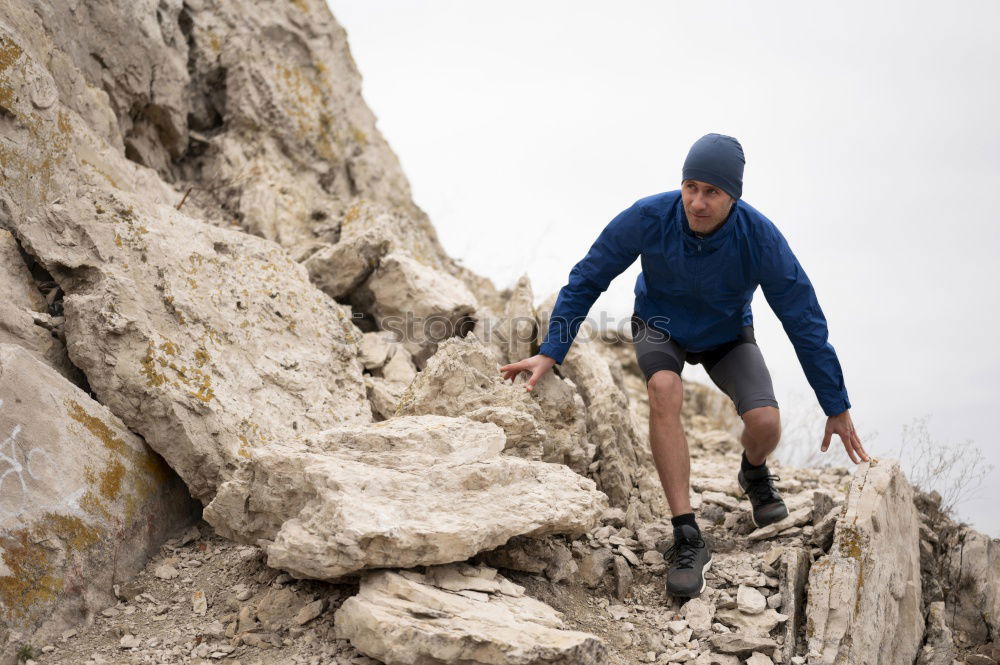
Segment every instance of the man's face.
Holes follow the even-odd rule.
[[[714,185],[705,182],[689,179],[682,182],[682,198],[689,225],[693,231],[705,233],[712,231],[724,222],[728,215],[734,199],[729,195]]]

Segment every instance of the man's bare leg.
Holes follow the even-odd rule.
[[[647,384],[650,410],[649,421],[649,434],[652,456],[672,514],[676,516],[692,512],[690,497],[690,456],[680,417],[683,400],[683,389],[680,376],[672,371],[662,370],[653,374]]]
[[[771,406],[763,406],[746,411],[743,415],[743,419],[745,426],[741,436],[741,443],[744,447],[747,459],[753,466],[758,466],[764,463],[769,455],[775,450],[780,440],[781,432],[780,418],[778,408]]]

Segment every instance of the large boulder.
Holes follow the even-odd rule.
[[[346,422],[370,423],[371,415],[357,358],[359,334],[348,311],[311,286],[305,270],[272,242],[191,219],[166,202],[170,195],[149,170],[137,166],[105,144],[58,98],[42,110],[30,101],[33,87],[54,85],[47,71],[13,32],[1,36],[12,54],[5,72],[6,83],[19,93],[6,102],[16,122],[3,150],[12,185],[0,192],[5,224],[12,228],[25,249],[47,269],[64,291],[65,331],[70,359],[85,373],[96,396],[165,458],[199,499],[209,500],[218,485],[255,447]]]
[[[809,572],[806,624],[810,664],[837,664],[846,662],[867,665],[913,662],[921,645],[924,623],[921,605],[921,581],[919,547],[919,523],[913,500],[913,490],[895,460],[874,460],[858,467],[854,474],[843,514],[837,521],[831,552],[816,561]]]
[[[9,657],[22,644],[42,645],[53,641],[64,630],[114,602],[113,586],[134,577],[170,532],[195,518],[197,504],[191,500],[182,482],[143,441],[128,430],[118,418],[24,348],[0,342],[0,652]]]
[[[367,568],[406,567],[459,561],[499,546],[514,536],[554,533],[584,533],[595,525],[608,503],[591,481],[562,466],[499,455],[504,447],[504,433],[496,425],[461,418],[427,415],[399,417],[365,427],[339,427],[311,436],[298,445],[274,443],[258,451],[231,480],[223,484],[213,502],[206,507],[205,516],[223,536],[244,542],[264,544],[270,566],[282,568],[302,578],[336,579]]]

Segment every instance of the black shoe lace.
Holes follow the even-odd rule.
[[[705,547],[705,541],[701,538],[676,540],[667,551],[665,555],[668,560],[678,568],[692,568],[699,550]]]
[[[778,494],[772,482],[780,479],[779,475],[769,474],[761,478],[749,480],[744,493],[751,496],[757,503],[766,503],[778,498]]]

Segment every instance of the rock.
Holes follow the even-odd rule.
[[[743,585],[738,586],[736,601],[738,609],[742,612],[748,614],[758,614],[764,611],[766,607],[766,598],[755,588]]]
[[[135,649],[141,647],[141,640],[137,637],[131,634],[126,634],[119,640],[119,647],[122,649]]]
[[[437,345],[444,340],[464,333],[463,325],[479,307],[476,298],[463,282],[444,271],[423,263],[404,251],[394,251],[381,258],[378,265],[364,284],[351,294],[352,306],[372,313],[380,329],[399,331],[405,347],[416,359],[418,367],[423,367],[425,361],[437,351]]]
[[[809,651],[818,655],[810,663],[858,662],[879,663],[913,662],[920,645],[924,624],[921,608],[921,589],[918,521],[913,503],[913,490],[894,460],[877,460],[858,466],[852,480],[844,514],[838,521],[831,552],[814,563],[809,572],[808,622],[812,629],[808,639]]]
[[[945,601],[947,606],[946,612],[952,630],[963,633],[970,644],[982,644],[1000,634],[1000,541],[964,526],[950,541],[945,549],[944,562],[947,576]]]
[[[128,581],[138,573],[168,535],[194,518],[196,509],[181,481],[147,445],[110,412],[29,351],[17,345],[0,343],[0,554],[0,639],[0,649],[12,631],[37,645],[52,641],[84,617],[116,602],[112,585]]]
[[[716,614],[716,619],[730,626],[738,633],[745,636],[766,637],[781,623],[787,620],[787,616],[772,609],[767,609],[755,614],[748,614],[743,611],[731,610],[719,610]]]
[[[537,321],[534,312],[534,297],[529,276],[525,274],[517,280],[505,305],[503,319],[496,328],[494,337],[505,362],[515,362],[533,355],[533,344],[538,336]]]
[[[761,653],[757,652],[753,654],[745,661],[745,665],[774,665],[774,662],[767,656]]]
[[[79,372],[71,365],[64,346],[55,333],[56,327],[49,312],[49,306],[25,262],[17,242],[10,232],[0,227],[0,289],[5,295],[0,304],[0,344],[17,344],[38,360],[56,370],[71,382],[79,383]]]
[[[830,491],[822,489],[813,490],[812,501],[812,511],[811,520],[814,525],[819,524],[822,519],[834,508],[834,498]]]
[[[611,567],[614,560],[614,554],[610,548],[598,548],[583,557],[579,562],[576,576],[580,583],[590,588],[594,588],[600,585],[605,575]]]
[[[729,511],[734,511],[738,509],[739,505],[739,501],[730,495],[714,491],[706,491],[701,494],[702,499],[705,503],[718,505]]]
[[[630,565],[637,567],[641,565],[641,561],[633,551],[621,544],[615,551],[628,561]]]
[[[747,537],[750,541],[757,541],[773,537],[790,528],[800,526],[809,522],[812,517],[812,512],[811,507],[807,506],[791,512],[788,516],[778,522],[757,529],[750,533]]]
[[[736,656],[725,654],[718,654],[706,651],[702,653],[693,661],[694,665],[740,665],[740,661]]]
[[[294,625],[304,625],[316,618],[322,613],[326,606],[326,600],[321,598],[311,602],[306,605],[298,612],[293,620]]]
[[[392,418],[399,402],[407,387],[406,383],[385,380],[385,379],[366,375],[363,380],[366,388],[366,396],[370,403],[376,420],[380,421]]]
[[[837,521],[841,515],[842,511],[841,507],[834,507],[815,526],[813,533],[810,537],[810,542],[819,547],[825,551],[829,550],[832,544],[834,531]]]
[[[263,630],[277,632],[290,626],[301,610],[309,603],[294,591],[288,588],[267,589],[267,591],[257,600],[255,617]]]
[[[593,527],[607,504],[592,482],[562,466],[498,455],[504,446],[503,432],[496,426],[461,418],[427,415],[399,417],[361,428],[349,426],[330,429],[291,446],[277,442],[260,451],[225,483],[203,513],[222,536],[250,544],[265,540],[269,566],[286,570],[299,577],[336,579],[366,568],[407,567],[460,561],[500,545],[517,535],[540,536],[551,533],[582,533]]]
[[[615,578],[615,594],[617,598],[623,600],[627,597],[633,581],[633,575],[627,562],[622,556],[615,556],[613,560],[613,567]]]
[[[180,573],[171,564],[163,564],[154,569],[154,574],[158,579],[169,580],[179,577]]]
[[[541,459],[546,432],[542,410],[523,389],[504,382],[499,374],[497,362],[489,348],[471,334],[465,338],[449,339],[442,343],[439,350],[428,362],[426,367],[407,389],[396,411],[397,415],[435,414],[440,415],[464,415],[481,422],[491,422],[503,428],[506,435],[508,453],[529,459]]]
[[[194,614],[204,616],[207,612],[208,607],[207,603],[207,599],[204,591],[198,589],[192,596],[192,607]]]
[[[417,370],[413,362],[411,354],[404,346],[396,346],[392,355],[388,361],[381,369],[381,377],[389,382],[408,386],[417,375]]]
[[[600,465],[593,473],[599,488],[609,496],[611,505],[628,511],[633,493],[637,495],[635,511],[641,522],[648,522],[667,513],[661,486],[656,476],[646,437],[631,414],[627,395],[615,380],[615,367],[620,373],[622,365],[605,357],[599,344],[590,338],[590,325],[585,322],[580,328],[577,337],[560,367],[563,374],[575,384],[586,407],[586,435],[589,442],[596,446]],[[537,308],[539,319],[539,330],[547,331],[548,321],[556,296],[552,295]]]
[[[680,611],[685,620],[695,633],[700,635],[707,633],[711,630],[711,626],[715,613],[715,606],[699,598],[692,598],[683,604]]]
[[[951,629],[947,625],[945,604],[942,600],[928,604],[926,627],[923,646],[916,661],[917,665],[951,665],[957,656]],[[965,662],[969,662],[968,657]]]
[[[789,662],[797,650],[799,630],[806,620],[806,598],[805,590],[811,559],[810,555],[804,549],[791,548],[783,551],[779,564],[780,584],[780,592],[770,597],[780,599],[774,609],[781,608],[788,619],[785,624],[784,641],[782,647],[783,662]]]
[[[372,370],[382,368],[388,360],[392,341],[394,336],[390,332],[381,331],[375,332],[363,333],[359,348],[359,359],[365,369]]]
[[[730,655],[746,656],[754,652],[771,653],[776,649],[777,643],[770,638],[749,636],[729,633],[731,634],[716,634],[711,636],[710,641],[714,649]]]
[[[434,587],[420,574],[409,572],[405,574],[388,571],[365,574],[358,594],[347,599],[334,616],[337,638],[350,640],[353,646],[369,656],[391,665],[419,662],[428,664],[485,663],[500,665],[540,665],[554,663],[565,665],[595,665],[607,662],[605,646],[593,635],[563,629],[558,613],[547,606],[526,596],[515,597],[491,593],[488,602],[478,602],[457,594]]]

